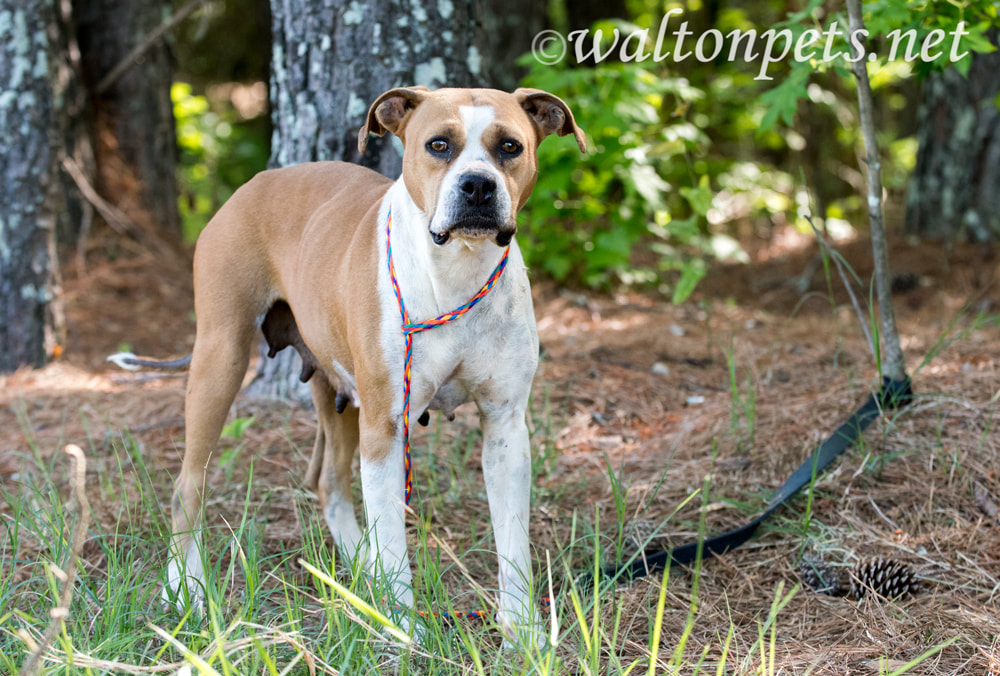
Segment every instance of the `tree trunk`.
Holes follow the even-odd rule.
[[[392,2],[361,1],[346,3],[335,0],[272,0],[273,51],[270,89],[273,125],[271,166],[276,167],[317,160],[345,160],[365,165],[395,179],[401,171],[401,145],[391,135],[371,140],[363,157],[357,152],[357,136],[371,102],[384,91],[397,86],[422,85],[434,88],[445,86],[486,86],[487,80],[488,41],[483,25],[499,26],[495,18],[486,16],[485,3],[444,0],[396,0]],[[268,360],[263,348],[258,374],[250,388],[250,394],[309,402],[309,388],[298,382],[299,358],[293,350],[282,351],[275,360]],[[538,11],[544,17],[544,3],[537,3]],[[530,35],[525,44],[530,48]]]
[[[867,198],[875,275],[876,296],[878,301],[883,348],[879,364],[881,375],[889,377],[894,381],[901,381],[906,377],[905,362],[896,325],[891,294],[891,275],[888,259],[888,247],[884,223],[880,155],[875,125],[875,116],[871,89],[867,71],[867,59],[853,61],[852,66],[858,89],[859,114],[866,152],[868,193]],[[847,0],[850,34],[855,35],[864,34],[861,0]],[[867,51],[866,42],[863,38],[861,44],[862,53]]]
[[[22,365],[42,366],[46,356],[46,338],[51,329],[50,244],[54,225],[53,190],[55,170],[55,109],[50,81],[53,60],[50,45],[54,14],[52,2],[45,0],[0,0],[0,23],[4,37],[0,42],[0,141],[4,149],[0,156],[0,344],[0,372],[10,371]]]
[[[419,84],[433,88],[445,86],[483,86],[483,38],[476,4],[433,0],[368,1],[344,3],[339,0],[272,0],[272,23],[273,43],[271,91],[273,125],[271,166],[286,166],[301,162],[333,159],[356,162],[394,178],[401,170],[401,155],[392,138],[372,139],[364,156],[357,152],[357,134],[373,99],[391,87]]]
[[[102,92],[96,91],[101,79],[115,67],[163,21],[170,7],[169,3],[156,0],[74,0],[83,79],[90,94],[91,114],[91,132],[97,169],[97,190],[101,196],[118,207],[139,227],[180,234],[175,171],[177,153],[174,117],[170,94],[173,70],[168,46],[162,41],[148,49],[135,65]]]
[[[57,84],[56,99],[61,103],[58,117],[59,139],[58,143],[62,156],[72,162],[89,181],[93,184],[96,168],[89,133],[89,96],[81,75],[80,52],[76,34],[74,9],[71,3],[59,2],[57,6],[57,39],[53,45],[53,52],[59,55],[54,64],[54,77]],[[82,196],[72,176],[66,171],[59,171],[59,189],[63,197],[56,223],[55,241],[61,244],[72,244],[87,235],[93,222],[94,206]],[[86,242],[80,241],[79,256],[83,258]]]
[[[546,10],[549,3],[536,0],[509,0],[503,4],[502,12],[481,12],[479,17],[482,27],[481,35],[484,42],[483,68],[488,86],[508,91],[514,91],[527,73],[528,67],[516,64],[517,59],[531,52],[534,37],[548,25]],[[577,8],[575,4],[571,14],[575,20],[577,14]]]
[[[1000,50],[987,54],[973,53],[968,78],[964,77],[953,67],[932,75],[925,81],[918,115],[920,124],[918,157],[907,196],[906,213],[906,229],[922,237],[951,241],[963,238],[975,241],[995,241],[1000,239],[1000,110],[996,107],[1000,88]]]

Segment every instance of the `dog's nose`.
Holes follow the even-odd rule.
[[[482,206],[490,202],[496,190],[496,182],[491,178],[487,176],[476,174],[471,174],[464,177],[459,185],[459,189],[470,206]]]

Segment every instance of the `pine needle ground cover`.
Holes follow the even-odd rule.
[[[379,620],[378,591],[336,561],[316,501],[301,485],[314,430],[310,411],[239,398],[210,479],[207,544],[212,580],[206,614],[182,616],[157,602],[166,556],[170,487],[182,457],[184,378],[114,373],[102,361],[124,343],[150,354],[183,354],[193,336],[187,262],[130,258],[91,266],[85,278],[67,274],[71,341],[63,362],[5,377],[0,400],[0,673],[15,673],[50,624],[80,511],[65,443],[78,443],[87,455],[86,493],[91,509],[65,625],[41,657],[44,674],[167,673],[275,674],[372,673],[996,674],[1000,672],[1000,436],[996,432],[1000,386],[1000,299],[996,262],[974,249],[945,250],[896,242],[893,266],[917,280],[897,295],[903,345],[918,397],[911,407],[875,424],[856,446],[744,547],[723,557],[597,593],[574,587],[573,576],[653,540],[679,544],[739,525],[763,508],[771,493],[825,435],[865,397],[878,374],[841,288],[817,272],[805,293],[794,284],[816,252],[788,251],[747,267],[714,269],[695,298],[678,307],[644,294],[590,295],[537,285],[536,308],[544,354],[535,386],[531,422],[535,481],[532,500],[532,537],[539,588],[555,596],[554,615],[540,608],[545,635],[556,639],[553,649],[504,652],[492,623],[429,621],[421,646],[402,649]],[[496,564],[480,466],[480,437],[474,411],[462,409],[454,422],[436,418],[414,437],[415,513],[408,519],[419,610],[489,608]],[[844,250],[861,279],[868,279],[863,243]],[[815,580],[818,569],[846,591],[832,594]]]

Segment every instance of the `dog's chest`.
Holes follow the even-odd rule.
[[[413,406],[441,411],[450,416],[460,404],[485,398],[504,397],[523,387],[525,379],[529,384],[533,374],[533,350],[538,351],[529,322],[533,325],[533,318],[516,299],[502,292],[485,300],[468,314],[452,324],[414,335],[411,368]]]
[[[442,411],[449,416],[459,405],[471,401],[501,406],[503,401],[515,402],[527,397],[537,362],[537,337],[527,279],[519,253],[490,294],[465,314],[451,323],[413,334],[410,367],[410,410],[413,417],[428,409]],[[393,301],[383,303],[382,328],[382,348],[394,396],[393,416],[402,412],[404,389],[405,338],[402,331],[398,306]],[[406,300],[411,322],[426,321],[441,313],[440,303],[430,303],[427,298],[412,295]]]
[[[454,241],[440,248],[430,242],[426,219],[408,200],[402,184],[397,184],[397,202],[392,205],[391,247],[393,264],[389,270],[389,227],[382,229],[377,237],[380,256],[377,275],[381,360],[385,364],[391,417],[398,418],[404,409],[406,342],[401,315],[404,307],[408,325],[433,325],[411,335],[409,410],[412,417],[430,408],[450,413],[463,402],[475,401],[479,407],[506,408],[505,402],[526,401],[537,362],[537,336],[526,269],[516,242],[512,242],[504,267],[500,266],[503,251],[491,242],[469,243]],[[498,274],[487,293],[466,311],[466,307],[491,277],[491,272]],[[395,194],[390,190],[378,222],[388,223],[389,202]]]

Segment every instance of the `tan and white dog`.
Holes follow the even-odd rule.
[[[397,279],[410,316],[417,321],[435,317],[464,303],[481,288],[510,242],[508,265],[491,293],[460,320],[414,337],[410,412],[437,409],[450,412],[467,400],[477,404],[484,436],[482,463],[499,560],[499,620],[508,630],[525,625],[530,610],[531,576],[529,537],[530,456],[526,409],[539,351],[528,278],[514,235],[517,215],[536,183],[538,144],[549,134],[573,135],[583,152],[586,139],[563,100],[540,90],[428,89],[414,87],[388,90],[372,104],[358,140],[362,153],[371,134],[394,133],[404,144],[402,176],[394,182],[360,166],[338,162],[309,163],[261,173],[237,191],[206,227],[197,243],[194,262],[196,333],[187,388],[185,454],[172,503],[173,546],[164,597],[176,599],[183,586],[197,598],[204,574],[198,549],[206,473],[229,410],[244,377],[260,328],[274,351],[291,345],[302,355],[318,415],[318,432],[306,482],[317,491],[329,529],[344,555],[365,553],[371,574],[385,575],[399,604],[412,605],[411,577],[404,526],[404,472],[402,437],[404,336],[386,261],[386,221],[391,209],[393,257]],[[350,497],[352,458],[358,446],[369,545],[366,550]],[[185,366],[188,362],[154,362],[122,354],[109,358],[125,368]]]

